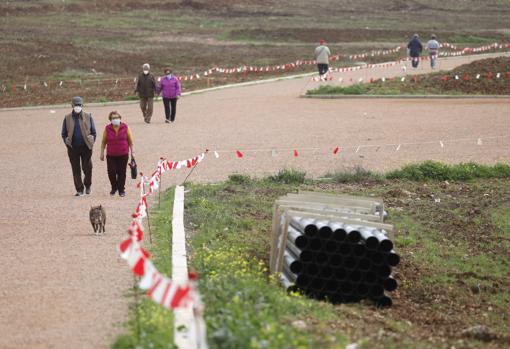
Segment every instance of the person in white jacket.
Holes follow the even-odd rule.
[[[320,40],[320,44],[315,50],[315,58],[317,63],[319,74],[319,75],[323,75],[327,73],[329,69],[329,57],[331,54],[330,49],[325,45],[325,41],[322,39]]]
[[[435,34],[431,34],[431,38],[427,43],[426,48],[428,51],[429,56],[430,60],[431,68],[434,70],[437,64],[438,53],[440,46],[440,45]]]

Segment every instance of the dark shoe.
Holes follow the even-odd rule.
[[[119,196],[121,197],[125,197],[126,193],[125,195],[125,192],[119,192]]]
[[[170,123],[170,120],[166,119],[165,118],[165,123]]]
[[[117,190],[113,190],[113,188],[110,192],[110,195],[113,196],[114,196]]]
[[[83,191],[79,191],[75,193],[76,198],[77,197],[80,197],[85,195]]]
[[[85,193],[88,195],[91,194],[91,187],[86,187],[85,189]]]

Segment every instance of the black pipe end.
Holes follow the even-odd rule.
[[[347,236],[347,232],[343,229],[336,229],[333,233],[333,238],[337,241],[341,242],[345,240]]]
[[[306,236],[311,237],[315,237],[318,233],[318,229],[316,225],[314,224],[308,224],[307,226],[306,224],[304,231]]]
[[[387,239],[382,241],[381,241],[379,245],[379,250],[385,252],[390,252],[392,249],[393,251],[393,243],[391,240]]]
[[[391,252],[390,252],[387,257],[387,263],[391,266],[397,266],[400,262],[400,257],[398,254]]]
[[[354,231],[350,231],[347,236],[348,241],[352,243],[359,243],[357,242],[361,241],[361,234],[359,231],[353,230]]]
[[[385,290],[390,292],[396,290],[398,286],[398,285],[397,281],[393,278],[390,277],[383,280],[382,283],[384,287]]]
[[[375,304],[377,308],[384,308],[391,307],[392,305],[392,299],[389,297],[384,295],[384,296],[374,299]]]

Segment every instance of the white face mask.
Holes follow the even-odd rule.
[[[74,106],[73,109],[76,114],[77,114],[81,113],[82,109],[82,107],[80,106]]]
[[[170,79],[168,80],[172,79],[172,74],[171,73],[167,75],[167,79]]]
[[[116,119],[112,119],[112,122],[111,120],[112,125],[119,126],[121,122],[121,120],[117,118]]]
[[[143,71],[144,75],[148,75],[149,73],[149,71],[147,70],[145,70]]]

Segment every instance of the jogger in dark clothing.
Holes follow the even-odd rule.
[[[177,98],[163,98],[166,120],[171,120],[169,121],[174,122],[176,113],[176,110]]]

